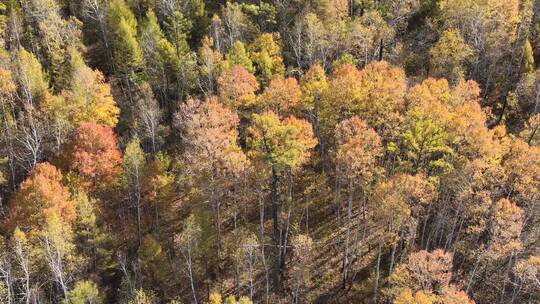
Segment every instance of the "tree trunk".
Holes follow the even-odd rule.
[[[220,260],[221,258],[221,225],[220,210],[220,206],[219,199],[217,199],[216,194],[216,188],[215,175],[216,174],[212,173],[211,180],[211,203],[214,209],[214,223],[216,231],[216,242],[215,247],[217,259]]]
[[[141,236],[142,232],[141,223],[141,196],[139,172],[138,167],[136,170],[136,198],[137,218],[137,227],[138,239],[139,247],[141,244]]]
[[[277,292],[279,292],[281,288],[280,287],[280,256],[281,250],[280,245],[280,233],[279,210],[278,195],[277,190],[278,178],[276,170],[274,166],[272,166],[271,189],[271,200],[273,223],[273,232],[274,250],[273,289]]]
[[[389,273],[390,275],[393,271],[393,269],[395,261],[395,255],[397,247],[397,245],[400,241],[401,240],[397,240],[393,245],[392,247],[391,258],[389,269]],[[401,236],[401,231],[400,234],[399,232],[400,236]]]
[[[191,244],[189,244],[188,247],[187,254],[188,252],[187,260],[188,272],[190,281],[190,285],[194,302],[194,304],[198,304],[197,299],[196,292],[194,282],[193,270],[192,263],[192,251]]]
[[[341,227],[341,215],[340,208],[341,210],[341,205],[339,201],[340,200],[341,184],[338,176],[336,176],[335,184],[334,201],[334,205],[336,209],[337,207],[337,212],[336,218],[338,228],[340,225]]]
[[[17,242],[16,241],[15,252],[19,266],[21,267],[24,276],[22,280],[24,281],[23,287],[23,291],[26,304],[30,304],[31,298],[30,280],[30,276],[29,265],[28,260],[24,253],[23,248],[21,243]]]
[[[13,286],[11,276],[11,263],[10,265],[8,261],[5,265],[1,265],[0,268],[0,273],[5,285],[5,289],[6,293],[5,296],[7,299],[7,304],[12,304],[13,302],[13,295],[12,297],[13,291]]]
[[[264,205],[262,200],[260,196],[260,194],[258,194],[258,198],[260,207],[260,239],[261,257],[263,265],[265,276],[265,297],[266,301],[264,301],[268,304],[269,298],[269,277],[268,268],[266,262],[265,248],[264,239]]]
[[[235,267],[235,284],[236,296],[238,297],[240,296],[239,292],[240,286],[240,261],[237,259]],[[233,215],[233,233],[235,240],[238,240],[237,225],[237,215],[236,206],[234,206]]]
[[[287,219],[285,225],[285,233],[282,244],[282,253],[280,256],[280,262],[281,271],[284,271],[285,261],[284,263],[287,252],[287,248],[289,233],[292,208],[293,194],[293,179],[292,172],[289,172],[289,179],[288,200],[288,204]]]
[[[250,248],[249,255],[248,265],[249,279],[248,277],[249,283],[249,288],[248,286],[249,294],[249,298],[252,302],[253,300],[253,291],[254,287],[253,276],[253,254],[254,248]]]
[[[479,266],[481,260],[481,256],[482,256],[479,252],[477,259],[477,260],[473,269],[471,272],[468,284],[467,283],[466,293],[468,293],[474,281],[474,277],[476,273],[477,269]]]
[[[285,257],[287,253],[288,240],[289,234],[290,225],[291,211],[291,206],[289,206],[288,209],[287,216],[287,220],[285,226],[285,234],[282,247],[283,249],[283,253],[281,257],[281,268],[282,272],[284,270],[285,262]]]
[[[527,141],[528,144],[530,145],[540,126],[540,124],[537,124],[534,129],[530,136],[529,137]]]
[[[374,303],[377,303],[378,294],[379,290],[380,268],[381,256],[382,247],[382,244],[383,243],[379,242],[378,247],[378,251],[376,267],[376,275],[374,287]]]
[[[348,188],[348,200],[347,215],[347,219],[345,237],[344,247],[343,262],[343,285],[344,287],[348,279],[349,265],[349,251],[350,233],[352,217],[353,197],[353,181],[349,177]]]

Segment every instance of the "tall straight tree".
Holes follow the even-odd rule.
[[[345,234],[343,260],[343,285],[349,280],[350,263],[349,257],[350,245],[350,236],[352,223],[354,195],[355,195],[355,186],[359,187],[362,194],[361,202],[365,202],[366,188],[377,171],[377,158],[381,156],[383,152],[379,135],[362,120],[355,116],[342,122],[336,126],[336,134],[338,147],[336,157],[336,167],[338,183],[343,179],[347,186],[348,197],[346,230]],[[365,203],[362,203],[363,209],[365,208]]]
[[[318,143],[313,136],[312,126],[306,121],[292,117],[281,120],[278,115],[271,111],[260,114],[254,114],[252,117],[252,123],[248,130],[248,134],[247,144],[250,149],[249,155],[254,161],[258,162],[261,166],[270,176],[270,197],[272,212],[273,223],[274,259],[273,281],[275,290],[279,292],[281,290],[280,279],[283,240],[281,238],[280,205],[278,191],[278,184],[279,176],[288,169],[292,170],[296,170],[308,161],[310,150]]]
[[[246,167],[246,157],[238,145],[237,140],[238,135],[237,128],[239,121],[237,114],[213,97],[203,102],[191,99],[185,104],[181,106],[176,116],[177,126],[180,130],[182,135],[181,139],[185,146],[184,155],[185,161],[200,178],[203,183],[204,198],[212,204],[214,216],[214,224],[216,232],[216,255],[219,261],[222,257],[222,227],[221,204],[232,183]]]

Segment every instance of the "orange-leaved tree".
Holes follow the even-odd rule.
[[[300,86],[295,78],[283,78],[282,76],[278,76],[270,81],[269,85],[264,92],[264,93],[259,96],[259,106],[266,110],[270,110],[281,115],[288,115],[295,114],[299,109],[302,93]]]
[[[85,183],[92,189],[96,190],[115,181],[119,172],[119,166],[122,162],[121,155],[117,145],[117,140],[113,130],[107,126],[90,123],[82,123],[74,132],[71,139],[66,146],[65,150],[64,161],[68,169],[72,170],[80,175]]]
[[[5,223],[5,227],[10,230],[18,227],[23,230],[30,231],[43,228],[46,223],[49,216],[54,213],[61,220],[68,223],[73,221],[76,216],[76,208],[75,201],[71,200],[68,189],[62,183],[62,173],[54,166],[46,162],[38,164],[28,178],[23,182],[10,201],[10,213]]]
[[[253,74],[249,72],[243,67],[239,65],[234,65],[231,69],[224,71],[218,79],[218,93],[223,102],[236,109],[248,109],[254,106],[256,101],[256,92],[259,88],[259,84]]]
[[[227,201],[226,196],[234,186],[235,181],[246,166],[246,156],[237,144],[239,119],[236,113],[215,98],[211,98],[203,102],[191,99],[181,106],[175,118],[176,126],[180,129],[182,142],[184,149],[183,158],[190,170],[195,173],[205,199],[212,204],[214,216],[214,224],[216,231],[216,257],[221,258],[221,203]]]
[[[343,260],[343,283],[347,282],[349,275],[350,263],[349,259],[350,241],[350,234],[353,211],[354,196],[358,187],[365,197],[366,187],[378,170],[377,163],[377,158],[382,157],[383,150],[380,138],[376,131],[369,127],[365,121],[354,115],[350,119],[343,121],[336,126],[336,140],[338,144],[336,154],[336,173],[338,180],[338,189],[342,183],[346,183],[348,196],[347,203],[347,219],[345,233]],[[361,201],[366,201],[364,196]]]

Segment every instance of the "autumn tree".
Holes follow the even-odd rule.
[[[534,202],[540,193],[537,186],[536,178],[540,164],[540,149],[536,146],[530,146],[526,143],[520,140],[516,140],[509,145],[508,153],[502,165],[508,177],[507,182],[511,185],[512,193],[511,200],[526,212],[525,218],[529,218],[529,225],[535,223],[531,228],[536,225],[537,220],[534,211]]]
[[[142,25],[143,30],[140,44],[146,65],[146,69],[151,74],[147,81],[152,83],[155,89],[159,92],[158,96],[164,103],[168,103],[170,111],[174,111],[175,105],[167,99],[172,96],[176,98],[180,98],[184,97],[185,92],[191,89],[195,86],[196,78],[196,58],[189,48],[188,39],[189,22],[180,11],[168,11],[164,24],[164,30],[161,29],[159,21],[154,13],[151,10],[146,13],[146,18]]]
[[[530,26],[531,6],[526,2],[521,5],[519,1],[485,1],[478,3],[471,1],[442,1],[439,5],[440,10],[438,17],[441,22],[441,31],[455,29],[460,35],[465,43],[471,47],[472,51],[471,64],[469,76],[483,85],[488,91],[488,97],[493,98],[493,103],[502,93],[503,97],[510,88],[509,84],[515,76],[519,76],[519,60],[516,65],[513,61],[521,57],[515,57],[512,53],[519,54],[519,49],[527,27]],[[494,87],[502,87],[503,91],[495,92]],[[500,113],[504,113],[505,106],[503,102]],[[502,116],[497,117],[500,121]],[[506,69],[507,66],[512,68]]]
[[[140,87],[140,91],[136,98],[136,107],[135,128],[143,143],[150,146],[150,150],[153,154],[157,153],[163,143],[163,136],[167,134],[168,129],[161,123],[164,113],[154,95],[151,88],[147,83],[143,83]]]
[[[15,55],[14,70],[14,79],[18,86],[19,97],[20,102],[17,106],[18,110],[18,115],[12,115],[17,112],[5,113],[15,120],[17,127],[12,126],[13,143],[19,147],[13,151],[15,151],[19,160],[18,165],[22,166],[26,172],[32,171],[37,164],[43,159],[44,145],[44,139],[47,135],[45,121],[39,117],[37,106],[40,98],[48,89],[48,83],[44,72],[40,63],[33,54],[20,47]]]
[[[53,214],[67,223],[73,222],[76,215],[76,209],[75,202],[71,200],[68,189],[62,183],[62,174],[57,168],[50,164],[45,162],[37,165],[33,172],[22,184],[11,200],[11,205],[9,218],[5,221],[5,227],[11,231],[17,227],[25,231],[35,231],[44,227],[48,218]]]
[[[170,233],[175,231],[171,228],[171,223],[177,220],[175,215],[169,212],[175,205],[174,197],[176,196],[176,190],[175,186],[176,178],[173,162],[173,158],[169,155],[162,152],[158,152],[153,159],[149,159],[146,165],[144,179],[141,184],[142,188],[143,199],[152,215],[147,218],[152,220],[150,226],[155,227],[159,233]]]
[[[245,41],[256,32],[255,26],[242,9],[242,3],[228,3],[222,7],[220,16],[213,23],[220,24],[220,28],[218,30],[222,32],[214,37],[215,42],[221,44],[224,49],[234,48],[235,41]],[[222,51],[219,47],[217,50]]]
[[[69,89],[62,92],[62,97],[65,98],[65,107],[69,109],[69,115],[70,121],[75,127],[84,122],[106,125],[110,127],[114,127],[118,121],[119,111],[115,101],[112,96],[110,85],[106,83],[103,74],[97,70],[93,70],[86,65],[79,54],[75,53],[71,63],[72,69],[72,74]]]
[[[2,92],[0,96],[0,111],[2,136],[0,138],[3,148],[2,153],[3,162],[5,167],[1,174],[3,182],[1,184],[5,184],[9,181],[11,181],[10,186],[15,189],[15,154],[16,156],[15,147],[15,130],[13,130],[13,116],[8,112],[12,111],[15,106],[14,99],[17,87],[14,81],[12,72],[6,69],[0,69],[0,88]]]
[[[200,242],[201,232],[201,228],[194,215],[190,214],[184,222],[182,230],[180,234],[175,235],[175,244],[182,254],[183,264],[186,267],[181,271],[188,277],[192,296],[194,303],[198,303],[197,291],[196,290],[195,263],[196,251]]]
[[[47,90],[48,86],[48,83],[41,65],[34,55],[21,47],[16,54],[16,62],[14,74],[24,101],[28,104],[32,105],[36,105],[38,100],[43,92]]]
[[[513,269],[513,273],[517,276],[517,283],[520,288],[519,290],[514,288],[513,292],[512,299],[516,300],[515,299],[521,296],[524,298],[532,296],[535,297],[538,293],[538,287],[536,281],[538,278],[538,272],[540,264],[540,260],[537,255],[533,255],[517,261]]]
[[[106,279],[112,277],[116,274],[116,267],[118,266],[117,257],[115,251],[115,236],[109,233],[110,223],[103,220],[99,203],[99,200],[90,197],[85,193],[78,189],[73,199],[77,202],[77,216],[76,220],[73,224],[73,241],[76,246],[76,253],[84,258],[84,261],[78,266],[92,274],[97,274]],[[92,292],[84,282],[82,287],[85,291]],[[77,282],[71,291],[77,290]]]
[[[303,235],[299,235],[294,237],[291,243],[294,248],[293,251],[293,266],[291,267],[293,290],[293,303],[297,303],[301,301],[305,289],[309,287],[311,270],[310,270],[313,248],[314,247],[313,240],[309,236]]]
[[[97,304],[102,303],[102,299],[101,299],[97,285],[91,281],[78,281],[75,285],[72,290],[70,290],[68,295],[68,299],[62,303],[69,304],[83,304],[88,303]]]
[[[501,199],[495,204],[491,222],[490,233],[490,251],[492,251],[494,255],[504,255],[510,252],[516,252],[520,250],[522,246],[520,239],[520,235],[523,228],[523,210],[514,203],[506,199]]]
[[[162,247],[160,243],[151,235],[147,233],[142,240],[141,244],[138,249],[138,254],[140,266],[144,272],[144,276],[145,285],[152,285],[158,283],[164,290],[168,285],[166,281],[169,270],[167,269],[170,265],[168,262]]]
[[[123,155],[122,164],[123,169],[122,180],[123,183],[127,189],[131,201],[136,212],[137,233],[139,245],[141,244],[142,234],[143,233],[142,228],[142,182],[144,173],[145,161],[145,155],[140,146],[140,141],[138,137],[134,137],[127,145]]]
[[[342,122],[336,126],[337,147],[336,156],[336,173],[338,179],[337,184],[345,183],[348,195],[347,202],[347,214],[344,245],[344,249],[342,266],[343,272],[343,285],[347,282],[349,278],[350,262],[349,257],[350,237],[353,218],[353,204],[355,200],[355,187],[359,187],[362,192],[364,197],[360,198],[360,201],[365,201],[365,195],[366,188],[375,174],[377,174],[377,158],[381,156],[383,152],[379,135],[373,129],[369,128],[366,122],[355,116]]]
[[[307,119],[312,123],[314,134],[318,141],[319,152],[324,165],[326,162],[327,150],[326,143],[328,139],[325,135],[325,125],[323,120],[323,114],[326,107],[325,103],[327,100],[323,98],[325,93],[328,88],[328,80],[325,72],[320,65],[315,65],[308,70],[300,79],[300,86],[302,91],[301,104],[301,108],[307,115]]]
[[[352,109],[353,113],[357,114],[375,128],[384,128],[385,124],[390,125],[391,122],[386,123],[384,118],[388,119],[404,109],[404,104],[403,99],[405,92],[405,78],[403,70],[397,67],[393,67],[384,61],[369,63],[359,74],[359,90],[355,100],[353,100]]]
[[[299,112],[299,107],[302,95],[301,89],[296,79],[292,78],[285,78],[278,76],[271,80],[268,86],[263,93],[259,96],[258,105],[263,109],[272,111],[281,115],[290,115]]]
[[[184,156],[186,162],[197,175],[208,182],[204,182],[201,190],[204,192],[205,200],[209,201],[212,206],[214,215],[214,223],[216,234],[216,257],[221,260],[222,243],[221,245],[222,229],[221,202],[229,187],[244,169],[246,162],[246,157],[237,144],[237,127],[239,122],[238,115],[214,98],[203,102],[191,99],[179,109],[176,118],[177,126],[181,132],[181,139],[185,145]]]
[[[264,88],[275,76],[282,75],[285,69],[281,53],[281,48],[275,40],[273,35],[268,33],[264,33],[256,39],[247,47],[251,58],[255,66],[257,76],[259,81]]]
[[[332,73],[329,83],[329,88],[324,96],[326,100],[323,117],[325,124],[332,125],[341,119],[356,115],[363,119],[376,129],[384,133],[390,132],[399,120],[399,112],[403,111],[405,106],[404,99],[406,88],[404,72],[400,68],[391,67],[387,62],[373,62],[360,71],[353,66],[345,64]]]
[[[256,93],[259,88],[259,84],[253,74],[249,73],[246,69],[239,65],[235,65],[230,69],[223,72],[218,80],[218,93],[223,102],[236,109],[242,110],[243,109],[248,109],[256,105]]]
[[[366,66],[373,60],[383,60],[383,54],[386,50],[387,45],[393,40],[397,30],[385,21],[379,10],[368,10],[363,14],[353,19],[348,26],[347,30],[348,44],[348,50],[350,47],[350,52],[359,60],[362,66]]]
[[[217,84],[221,69],[222,54],[212,48],[213,40],[207,36],[203,38],[202,45],[198,50],[199,66],[199,77],[203,91],[205,92],[206,96],[209,96],[217,93]]]
[[[29,286],[32,282],[43,284],[44,288],[51,288],[60,292],[51,295],[58,301],[67,297],[67,292],[74,276],[75,265],[81,265],[80,257],[74,250],[72,227],[76,219],[76,201],[71,199],[68,189],[61,184],[62,175],[55,167],[47,163],[38,164],[34,171],[22,185],[13,198],[12,212],[4,224],[9,231],[13,231],[13,247],[17,263],[21,267],[22,298],[29,301],[38,288]],[[35,270],[42,269],[41,275],[37,277]]]
[[[371,207],[378,232],[378,244],[377,260],[375,276],[375,293],[379,283],[381,254],[384,246],[390,245],[391,249],[390,254],[389,269],[389,273],[392,273],[400,252],[398,244],[406,251],[408,247],[412,247],[413,240],[419,230],[422,235],[423,227],[419,228],[421,220],[427,221],[428,219],[430,204],[434,202],[436,198],[435,186],[423,175],[419,174],[414,176],[403,174],[397,174],[387,180],[379,182],[374,188],[372,196]],[[365,235],[365,230],[361,235]]]
[[[89,185],[93,189],[97,189],[110,183],[114,182],[119,172],[119,166],[121,162],[121,155],[117,146],[116,136],[111,128],[106,126],[90,123],[82,123],[74,132],[70,140],[66,145],[64,159],[63,161],[68,169],[72,170],[82,177],[84,183]]]
[[[171,81],[167,75],[174,63],[175,54],[174,47],[170,41],[166,39],[165,35],[160,27],[158,19],[153,10],[150,9],[146,14],[145,18],[141,26],[141,35],[140,44],[146,67],[150,77],[149,81],[159,90],[161,96],[165,98],[169,93],[167,89]]]
[[[155,294],[151,291],[146,291],[143,289],[139,289],[134,292],[134,293],[131,300],[127,303],[130,304],[153,304],[156,302],[156,298]]]
[[[455,83],[460,79],[464,77],[464,73],[463,64],[473,56],[473,52],[469,46],[465,43],[458,32],[454,30],[445,30],[442,34],[438,41],[430,50],[430,75],[434,77],[443,77],[447,79],[451,82]]]
[[[29,36],[33,51],[41,59],[48,71],[51,78],[51,83],[57,88],[62,88],[67,84],[69,77],[69,54],[72,49],[83,50],[83,45],[81,39],[81,25],[80,21],[73,17],[64,18],[61,5],[55,1],[45,0],[33,0],[28,1],[21,5],[23,15],[26,27],[25,34]]]
[[[460,303],[475,303],[464,293],[459,291],[458,287],[450,283],[452,276],[451,268],[453,255],[450,253],[446,253],[442,250],[438,249],[432,252],[422,251],[413,253],[409,256],[408,261],[398,266],[389,279],[392,287],[388,291],[389,298],[393,299],[393,303],[434,303],[441,301],[444,303],[455,303],[451,301],[460,299]]]
[[[526,140],[528,144],[533,145],[537,145],[538,141],[539,130],[540,124],[540,115],[538,114],[533,115],[535,116],[530,117],[526,123],[524,128],[520,133],[520,137],[524,140]]]
[[[540,87],[540,74],[534,71],[530,73],[524,73],[517,84],[515,90],[508,94],[508,104],[505,119],[509,125],[517,129],[521,128],[526,121],[532,116],[538,113],[540,109],[540,95],[537,94],[538,90],[537,88]]]
[[[334,22],[324,23],[314,12],[309,12],[298,15],[292,17],[295,21],[292,29],[289,31],[287,39],[292,56],[296,66],[301,69],[306,69],[316,64],[320,64],[325,70],[330,68],[332,62],[344,47],[345,41],[339,39],[339,35],[344,33],[345,29],[344,22]]]
[[[535,65],[534,61],[533,50],[530,42],[529,39],[526,39],[523,44],[522,49],[522,58],[520,70],[521,73],[529,73],[534,72]]]
[[[399,136],[404,149],[397,158],[399,164],[405,171],[414,172],[421,170],[427,174],[436,174],[448,169],[451,163],[448,157],[452,156],[453,151],[449,144],[449,135],[445,128],[450,118],[452,93],[448,83],[445,79],[435,79],[429,78],[410,89],[407,95],[407,99],[409,106],[405,116],[406,126],[398,136]],[[398,145],[391,144],[389,148],[391,152],[401,150]]]
[[[73,273],[78,265],[80,265],[81,261],[74,251],[75,246],[72,241],[73,237],[73,231],[71,226],[62,219],[62,221],[56,213],[51,213],[47,218],[45,227],[39,233],[39,238],[41,242],[40,247],[44,259],[50,271],[53,282],[60,287],[61,293],[61,297],[66,301],[69,296],[69,287],[73,278]]]
[[[254,73],[255,69],[244,44],[240,41],[235,41],[232,46],[230,50],[225,55],[226,62],[225,65],[231,67],[235,65],[239,65],[246,69],[250,73]]]
[[[236,236],[241,238],[240,242],[235,244],[236,250],[235,254],[236,264],[237,280],[236,284],[239,288],[244,281],[247,286],[249,299],[253,299],[254,297],[258,260],[260,259],[259,246],[259,242],[256,236],[250,233],[241,233]]]
[[[286,170],[296,170],[307,161],[310,151],[317,143],[313,136],[312,128],[306,121],[292,117],[282,120],[273,112],[266,112],[260,115],[255,113],[252,117],[252,123],[248,130],[248,134],[247,144],[250,149],[249,156],[255,161],[259,163],[266,172],[271,176],[270,181],[270,198],[272,211],[273,225],[273,240],[275,248],[273,281],[275,290],[280,290],[280,285],[279,274],[281,267],[281,251],[280,246],[282,245],[280,237],[281,224],[280,217],[280,205],[278,193],[278,183],[279,175]]]

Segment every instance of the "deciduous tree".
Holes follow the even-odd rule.
[[[224,71],[219,78],[218,83],[218,89],[219,95],[223,102],[235,109],[248,109],[256,105],[256,97],[255,93],[259,90],[259,84],[253,74],[249,73],[246,69],[239,65],[235,65],[229,70]]]
[[[273,229],[273,238],[275,249],[273,278],[274,282],[274,288],[280,291],[280,285],[279,274],[281,267],[282,240],[280,237],[281,226],[280,219],[280,204],[278,198],[278,183],[279,175],[287,169],[296,170],[308,160],[309,152],[317,143],[313,136],[312,128],[309,123],[303,120],[292,117],[282,120],[273,112],[266,112],[260,115],[255,113],[252,117],[252,123],[248,130],[248,136],[247,143],[250,150],[248,155],[255,161],[259,163],[271,176],[270,183],[270,199],[272,207]]]
[[[48,163],[42,163],[37,165],[33,172],[22,184],[11,200],[10,216],[4,224],[10,231],[18,227],[25,231],[36,231],[44,227],[48,218],[53,214],[66,223],[72,223],[76,215],[76,209],[75,202],[71,200],[70,195],[67,188],[62,185],[62,173],[55,167]]]
[[[121,155],[118,149],[117,144],[116,136],[111,128],[106,126],[89,123],[82,123],[74,132],[71,139],[67,144],[64,151],[65,152],[64,159],[67,168],[81,175],[86,183],[90,185],[92,189],[98,189],[102,186],[108,185],[116,179],[119,172],[119,166],[121,162]]]
[[[259,97],[258,106],[265,110],[269,110],[284,116],[298,113],[302,95],[301,89],[296,79],[292,78],[283,78],[282,76],[278,76],[271,80],[268,87],[266,89]]]
[[[337,148],[336,155],[336,166],[337,184],[345,183],[347,187],[347,214],[342,267],[343,271],[343,285],[349,280],[350,263],[350,237],[353,218],[353,207],[355,191],[358,186],[362,194],[360,201],[365,202],[365,188],[370,182],[374,174],[378,173],[377,159],[382,155],[383,151],[379,135],[362,120],[356,116],[339,123],[336,127]]]

